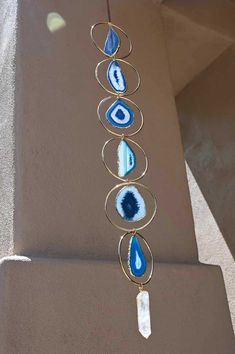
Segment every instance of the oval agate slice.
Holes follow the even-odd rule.
[[[118,93],[122,93],[126,92],[127,88],[127,86],[126,81],[121,68],[117,60],[112,60],[108,67],[107,73],[107,77],[110,84],[114,91],[115,91]]]
[[[108,109],[105,114],[106,118],[111,125],[115,127],[121,128],[125,128],[129,127],[133,124],[134,120],[134,112],[129,105],[125,103],[123,99],[117,99]]]
[[[146,216],[146,208],[145,203],[143,198],[136,187],[132,185],[130,186],[126,186],[121,189],[118,193],[116,197],[116,209],[121,218],[126,221],[130,222],[134,222],[138,221],[142,219]]]
[[[117,150],[118,160],[118,173],[119,177],[124,177],[131,173],[135,168],[136,166],[136,156],[134,152],[130,146],[125,140],[121,140]]]
[[[145,274],[147,266],[147,262],[143,251],[137,236],[132,236],[130,240],[129,246],[128,259],[128,265],[131,275],[135,276],[136,277],[141,277]]]
[[[110,56],[114,55],[118,50],[120,45],[120,40],[118,35],[114,30],[112,27],[110,27],[107,35],[104,47],[104,49],[103,49],[106,54]]]

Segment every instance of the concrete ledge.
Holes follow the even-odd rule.
[[[152,323],[152,336],[147,341],[140,336],[137,331],[135,298],[137,291],[123,276],[116,262],[86,261],[63,259],[30,259],[26,257],[11,257],[3,259],[0,268],[0,279],[1,345],[0,354],[88,354],[124,353],[205,354],[234,354],[234,338],[220,269],[216,266],[173,264],[157,264],[155,275],[149,287],[151,299]]]

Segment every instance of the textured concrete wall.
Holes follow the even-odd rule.
[[[120,271],[118,262],[89,261],[74,259],[28,259],[24,257],[10,257],[0,262],[0,309],[1,313],[0,330],[0,354],[121,354],[234,354],[234,341],[221,273],[218,267],[195,264],[159,264],[154,279],[149,286],[152,318],[152,334],[147,341],[140,336],[137,329],[135,300],[136,288],[126,281]]]
[[[166,0],[162,9],[162,15],[164,23],[166,44],[168,52],[169,64],[179,117],[185,156],[188,164],[187,168],[199,255],[200,262],[220,265],[223,271],[232,318],[235,324],[235,264],[234,260],[235,250],[235,240],[234,236],[235,222],[234,216],[235,198],[235,126],[234,121],[235,107],[234,103],[235,61],[234,47],[235,31],[235,6],[231,1],[223,0],[196,2],[190,2],[186,0]]]
[[[223,235],[209,206],[205,197],[202,192],[188,165],[187,166],[187,171],[190,191],[194,217],[197,242],[199,254],[199,259],[202,263],[209,264],[219,265],[222,269],[230,311],[234,329],[235,332],[235,264],[234,259],[224,239]]]
[[[1,0],[0,3],[0,257],[7,255],[12,253],[13,241],[13,201],[14,179],[14,169],[13,165],[14,155],[13,119],[14,113],[14,66],[15,44],[16,22],[16,10],[17,6],[15,0]]]

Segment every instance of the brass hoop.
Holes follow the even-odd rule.
[[[138,186],[144,189],[149,193],[153,200],[154,206],[153,212],[151,216],[147,222],[143,225],[139,227],[134,228],[136,232],[143,229],[149,225],[151,223],[155,216],[157,211],[157,203],[156,198],[149,188],[146,186],[138,182],[127,181],[129,182],[124,182],[113,187],[108,193],[105,199],[105,203],[104,208],[105,214],[107,218],[112,225],[118,229],[123,231],[129,233],[133,231],[133,227],[131,228],[126,228],[119,225],[113,222],[110,217],[107,210],[107,206],[110,195],[116,190],[125,186],[131,185]]]
[[[137,286],[142,288],[142,287],[148,283],[149,283],[152,278],[154,270],[154,261],[152,252],[150,247],[146,239],[141,235],[137,232],[127,232],[121,236],[118,246],[118,252],[119,262],[122,270],[127,279],[137,285]],[[141,238],[144,242],[147,248],[151,258],[151,267],[149,275],[146,281],[142,282],[138,282],[129,275],[126,270],[123,263],[122,256],[122,244],[125,237],[129,235],[136,235]]]
[[[114,58],[120,47],[120,43],[114,54],[111,56],[104,52],[102,48],[98,45],[94,37],[94,32],[96,27],[100,25],[107,25],[107,26],[115,28],[121,32],[127,39],[129,43],[129,48],[128,53],[120,57],[120,59],[123,59],[127,57],[131,54],[133,46],[132,47],[132,43],[129,37],[125,31],[123,29],[116,25],[110,22],[100,22],[95,24],[91,27],[90,34],[91,38],[95,46],[101,53],[110,58]],[[121,43],[121,39],[120,37],[120,41]]]
[[[126,137],[130,137],[135,135],[141,131],[143,127],[144,123],[144,119],[143,114],[141,110],[137,105],[136,103],[135,103],[131,100],[125,97],[122,97],[122,100],[124,100],[135,106],[134,107],[138,110],[138,111],[140,115],[140,125],[138,129],[131,133],[127,134],[125,134]],[[113,96],[109,96],[100,101],[100,102],[97,109],[97,114],[100,122],[106,131],[113,135],[117,136],[118,137],[122,137],[123,134],[119,134],[108,128],[107,127],[104,123],[101,117],[100,110],[101,107],[103,103],[104,103],[108,100],[113,98]],[[125,127],[123,128],[119,128],[122,129],[129,129],[129,127]]]
[[[105,142],[105,143],[102,149],[101,156],[102,154],[102,160],[105,167],[112,176],[124,182],[128,182],[128,178],[123,178],[119,176],[112,172],[112,171],[108,166],[105,160],[105,149],[109,143],[115,140],[119,140],[119,138],[112,138]],[[143,153],[145,160],[145,167],[142,173],[137,177],[131,180],[131,182],[134,182],[139,180],[144,177],[148,169],[148,159],[146,154],[142,147],[136,142],[131,139],[127,138],[124,139],[127,141],[128,141],[138,147],[139,150]],[[121,138],[120,141],[122,140]]]
[[[137,76],[137,86],[132,91],[125,93],[127,92],[122,93],[118,93],[114,91],[112,91],[106,88],[99,78],[98,71],[99,73],[99,67],[103,65],[103,63],[110,61],[110,62],[114,60],[113,58],[109,58],[111,57],[108,58],[103,60],[98,63],[95,69],[95,75],[96,79],[101,87],[108,93],[114,96],[118,97],[129,96],[133,94],[139,89],[141,81],[140,76],[138,72],[133,65],[126,61],[122,59],[115,59],[117,62],[120,62],[125,64],[133,69]]]

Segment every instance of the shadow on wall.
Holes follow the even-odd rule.
[[[186,160],[203,194],[233,256],[235,259],[235,100],[234,96],[235,88],[235,47],[230,47],[219,57],[203,72],[194,80],[176,97],[176,101],[180,122]]]

